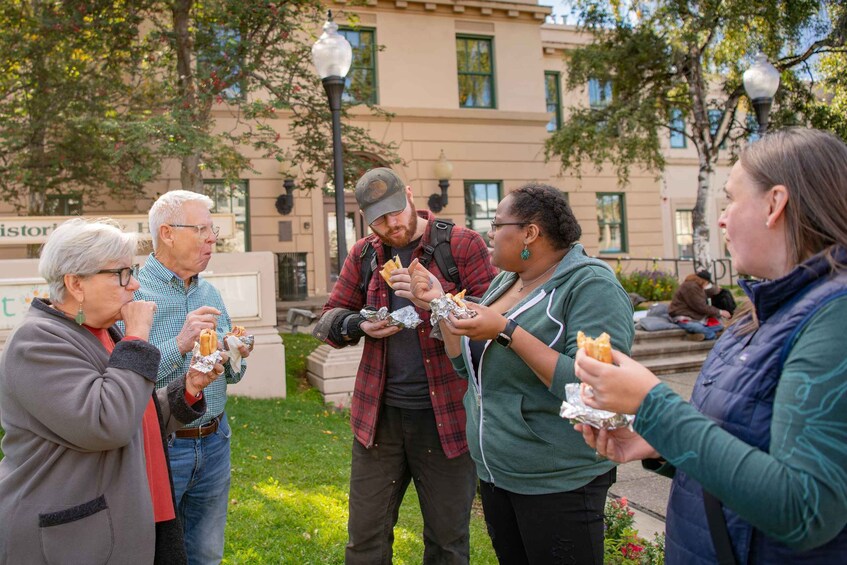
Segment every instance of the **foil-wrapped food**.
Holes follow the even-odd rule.
[[[377,310],[371,307],[364,308],[359,312],[363,317],[369,321],[379,321],[388,319],[388,326],[397,326],[403,329],[407,328],[412,329],[417,327],[422,321],[422,320],[413,306],[409,305],[390,313],[386,307],[382,307]]]
[[[591,387],[578,383],[565,384],[566,400],[561,404],[560,416],[568,420],[572,423],[578,423],[587,424],[599,429],[611,430],[630,426],[634,420],[634,415],[615,413],[590,407],[586,405],[583,399],[583,394],[591,395]]]
[[[209,373],[213,371],[215,365],[223,360],[218,345],[217,335],[213,330],[205,329],[200,332],[198,341],[196,341],[192,354],[191,368],[204,373]]]
[[[235,325],[225,336],[224,341],[227,350],[237,349],[238,342],[239,343],[245,346],[250,350],[252,350],[254,345],[254,336],[247,333],[246,329],[242,326]],[[237,339],[237,343],[233,341]]]
[[[476,312],[468,308],[464,300],[466,290],[462,290],[461,292],[454,295],[449,293],[430,301],[431,316],[430,321],[433,327],[430,337],[436,339],[442,339],[441,331],[438,322],[442,319],[447,319],[451,313],[458,319],[468,319],[476,316]]]

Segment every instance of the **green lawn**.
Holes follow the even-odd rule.
[[[348,413],[324,406],[318,393],[305,383],[305,357],[319,343],[309,335],[285,335],[288,398],[280,400],[254,400],[236,397],[230,399],[227,409],[233,431],[232,446],[232,482],[224,564],[342,564],[346,539],[347,499],[352,435],[349,426]],[[423,560],[422,523],[413,484],[407,493],[395,531],[394,560],[395,564],[416,564]],[[494,564],[496,560],[485,527],[478,502],[473,513],[471,528],[471,562],[475,564]]]

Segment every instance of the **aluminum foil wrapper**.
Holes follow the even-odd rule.
[[[375,321],[388,320],[388,325],[400,327],[402,329],[406,328],[411,329],[416,328],[422,321],[414,307],[410,305],[389,313],[387,307],[382,307],[378,310],[371,308],[365,308],[360,311],[360,314],[369,321]]]
[[[224,343],[229,344],[229,338],[231,337],[241,342],[245,346],[252,351],[254,344],[254,339],[255,339],[253,335],[246,335],[244,336],[226,336]]]
[[[580,383],[571,383],[565,385],[566,399],[562,404],[560,411],[560,416],[571,421],[571,423],[583,423],[599,429],[613,430],[619,428],[630,427],[634,419],[634,415],[614,413],[589,407],[583,401],[580,389]]]
[[[458,319],[467,319],[477,316],[476,312],[466,308],[462,308],[450,298],[445,295],[430,301],[431,316],[429,321],[433,327],[429,337],[436,339],[443,340],[438,322],[442,319],[447,319],[451,313]]]
[[[191,368],[204,373],[212,372],[214,365],[222,361],[221,351],[217,350],[212,353],[212,354],[205,356],[200,355],[200,347],[199,342],[195,342],[191,364]]]

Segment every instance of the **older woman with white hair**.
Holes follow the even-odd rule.
[[[186,559],[179,522],[176,518],[164,436],[206,411],[202,389],[224,371],[220,364],[208,375],[193,370],[167,388],[153,393],[161,353],[147,341],[156,304],[132,299],[139,286],[132,260],[137,247],[136,234],[125,233],[111,220],[87,221],[77,217],[54,230],[43,249],[38,270],[48,284],[50,300],[35,299],[24,320],[9,337],[0,362],[0,424],[5,432],[0,463],[0,564],[37,563],[112,563],[119,564],[184,563]],[[114,325],[119,319],[125,323],[126,337]]]

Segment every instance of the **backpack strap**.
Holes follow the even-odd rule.
[[[459,270],[452,255],[450,243],[454,224],[451,220],[443,219],[436,219],[433,224],[433,229],[430,235],[430,244],[424,247],[422,254],[419,261],[423,266],[427,268],[433,259],[444,277],[455,284],[458,290],[462,288]]]
[[[360,271],[360,291],[366,300],[368,287],[374,272],[377,270],[377,266],[376,251],[372,244],[368,241],[363,248],[360,257],[361,268]]]

